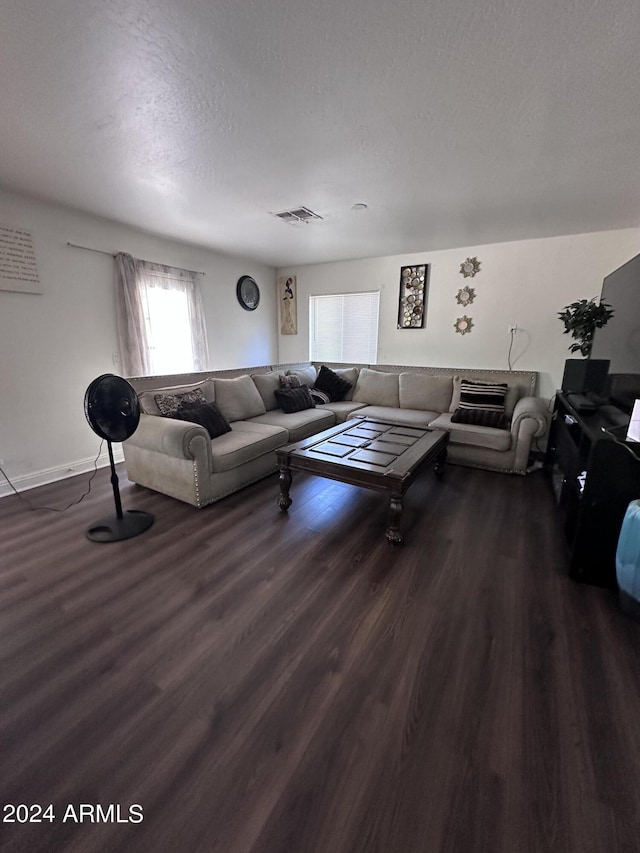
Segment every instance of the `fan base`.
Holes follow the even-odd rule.
[[[108,516],[92,524],[86,531],[86,535],[89,540],[99,542],[109,542],[125,540],[136,536],[144,532],[153,524],[154,516],[143,511],[130,510],[123,513],[122,519],[115,515]]]

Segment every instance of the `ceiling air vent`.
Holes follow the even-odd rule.
[[[297,208],[272,214],[277,218],[283,221],[292,223],[303,222],[307,223],[313,220],[320,220],[323,218],[306,207],[302,206]]]

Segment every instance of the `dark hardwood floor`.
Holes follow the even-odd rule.
[[[91,497],[63,514],[29,511],[14,497],[0,500],[0,750],[0,803],[54,805],[54,822],[1,824],[1,851],[272,853],[566,853],[640,851],[640,626],[619,612],[613,592],[570,582],[549,488],[541,473],[520,478],[448,466],[442,483],[427,472],[408,492],[403,520],[405,545],[394,550],[385,540],[386,502],[382,495],[308,476],[294,475],[289,515],[277,510],[278,484],[275,476],[201,511],[132,485],[120,470],[123,505],[154,512],[156,522],[147,533],[123,543],[97,544],[84,539],[85,527],[114,509],[107,471],[99,471]],[[142,805],[144,820],[137,823],[75,821],[66,808],[116,804],[124,821],[132,804]],[[29,499],[62,505],[83,491],[84,476],[28,492]]]

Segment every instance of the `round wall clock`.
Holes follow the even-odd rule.
[[[245,310],[252,311],[256,309],[259,303],[260,297],[260,292],[256,281],[250,275],[244,275],[237,281],[236,292],[237,298],[240,304]]]

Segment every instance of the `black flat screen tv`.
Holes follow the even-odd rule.
[[[610,304],[614,310],[614,317],[602,328],[596,329],[590,358],[609,360],[608,392],[612,402],[631,412],[635,399],[640,397],[640,254],[604,278],[600,301]]]

